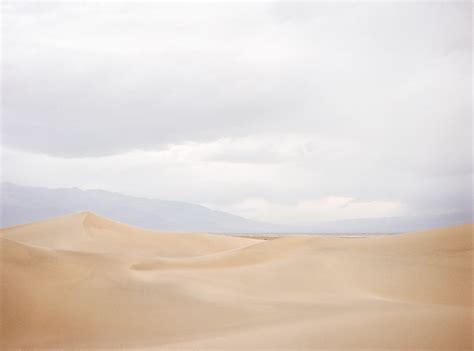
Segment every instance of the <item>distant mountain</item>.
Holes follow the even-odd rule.
[[[470,212],[459,212],[437,215],[395,217],[385,218],[352,219],[318,223],[310,226],[287,226],[270,224],[251,220],[227,213],[210,209],[203,206],[189,203],[136,197],[100,190],[83,190],[76,188],[53,189],[21,186],[10,183],[2,183],[1,203],[2,213],[0,224],[3,227],[21,224],[82,211],[90,211],[115,220],[145,228],[167,231],[182,231],[224,233],[395,233],[421,230],[460,224],[472,223],[472,217]]]
[[[203,206],[183,202],[167,201],[128,196],[101,190],[83,190],[76,188],[51,189],[47,188],[21,186],[10,183],[2,183],[2,214],[1,227],[11,226],[82,211],[90,211],[129,224],[147,228],[168,231],[223,232],[235,233],[262,232],[269,232],[281,230],[279,226],[254,221],[223,212],[212,210]]]

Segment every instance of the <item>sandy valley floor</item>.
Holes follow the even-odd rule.
[[[88,213],[81,213],[36,223],[4,229],[0,235],[1,330],[0,345],[2,349],[27,348],[107,349],[220,350],[298,350],[309,349],[332,350],[413,350],[426,349],[449,350],[470,350],[472,346],[472,229],[469,225],[418,233],[357,238],[310,236],[289,236],[268,240],[217,235],[178,233],[158,233],[129,226]]]

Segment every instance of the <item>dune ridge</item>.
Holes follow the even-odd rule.
[[[86,212],[3,229],[0,235],[0,275],[1,303],[0,346],[4,349],[26,348],[45,349],[58,348],[77,349],[82,348],[190,350],[224,349],[233,350],[251,349],[404,350],[424,349],[441,350],[470,350],[472,346],[472,280],[473,225],[466,225],[408,234],[354,238],[302,235],[286,236],[269,240],[207,234],[155,232],[126,225]]]

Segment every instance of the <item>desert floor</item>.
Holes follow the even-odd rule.
[[[1,348],[72,349],[255,350],[356,350],[470,350],[472,346],[472,280],[473,226],[467,225],[416,233],[355,238],[301,235],[277,237],[271,240],[206,234],[162,233],[140,229],[106,219],[90,213],[82,213],[31,224],[3,229],[0,235]]]

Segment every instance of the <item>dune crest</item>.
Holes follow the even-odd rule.
[[[11,238],[16,241],[45,248],[74,251],[145,256],[175,257],[196,256],[237,248],[250,245],[260,240],[209,234],[172,233],[158,232],[135,227],[108,219],[89,212],[82,212],[45,221],[3,229],[1,234],[5,238]]]
[[[2,229],[0,236],[1,318],[0,345],[3,349],[26,348],[134,348],[171,350],[240,349],[363,349],[368,350],[393,349],[470,350],[472,346],[472,278],[473,225],[467,225],[417,233],[356,238],[298,235],[266,240],[218,235],[158,232],[141,229],[107,219],[88,212],[83,212],[40,222]]]

